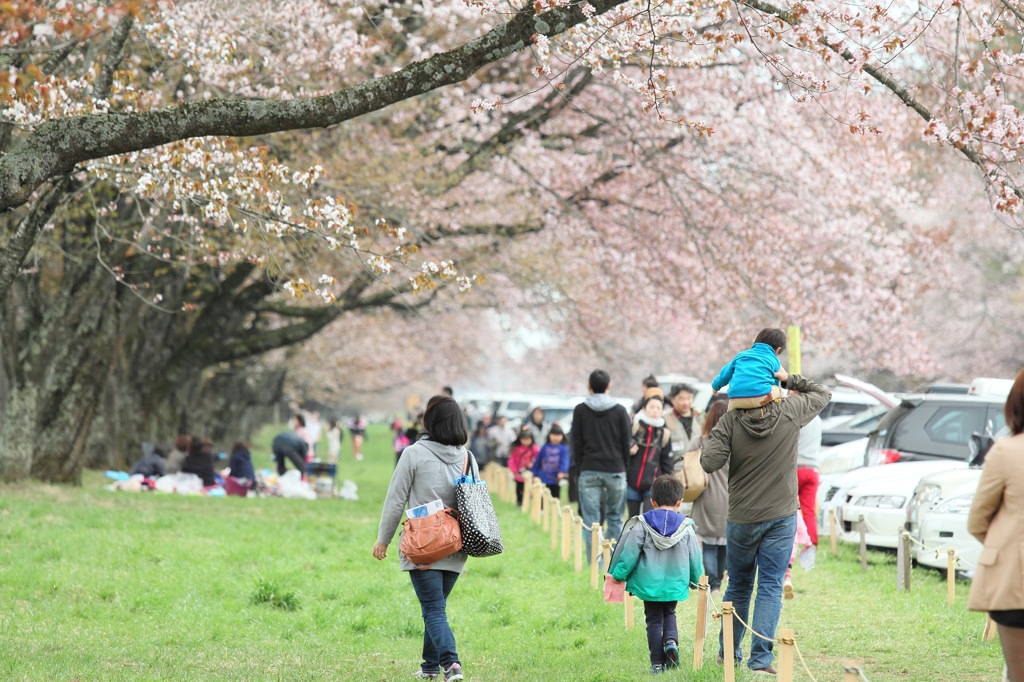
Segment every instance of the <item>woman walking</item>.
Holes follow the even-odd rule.
[[[691,515],[697,525],[699,539],[701,543],[704,569],[709,578],[710,591],[715,598],[719,598],[724,574],[726,569],[726,530],[729,502],[729,463],[727,462],[722,468],[708,475],[707,487],[693,503]],[[716,401],[709,408],[700,433],[695,433],[689,444],[689,451],[701,449],[719,420],[727,410],[727,401]],[[683,460],[681,456],[677,461],[678,468],[682,466]]]
[[[388,546],[393,538],[405,509],[427,504],[439,499],[444,508],[456,508],[455,481],[466,470],[468,455],[465,444],[468,439],[463,416],[457,402],[449,397],[438,395],[430,398],[423,416],[424,436],[406,448],[398,462],[389,487],[383,509],[376,542],[373,547],[373,556],[379,560],[386,558]],[[447,600],[466,563],[467,554],[458,552],[432,564],[425,570],[420,570],[400,552],[400,569],[408,572],[421,607],[424,626],[422,662],[415,678],[451,682],[464,679],[454,634],[448,622],[446,610]],[[479,471],[473,466],[473,474],[479,477]]]
[[[1024,579],[1024,543],[1021,538],[1024,527],[1024,370],[1020,370],[1013,384],[1003,411],[1011,435],[995,443],[986,455],[981,478],[968,515],[968,531],[984,544],[969,594],[968,609],[976,611],[986,611],[997,624],[1005,662],[1007,678],[1010,682],[1024,682]]]

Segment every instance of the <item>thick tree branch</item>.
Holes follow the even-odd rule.
[[[93,89],[93,96],[100,100],[108,97],[113,83],[113,76],[124,57],[124,49],[134,21],[132,14],[127,14],[119,21],[114,30],[101,71]]]
[[[537,33],[551,38],[589,20],[577,3],[537,14],[532,3],[515,13],[512,19],[473,41],[381,77],[321,97],[267,101],[234,99],[191,102],[175,107],[136,113],[106,113],[55,119],[41,124],[19,147],[0,160],[0,213],[25,203],[39,186],[52,177],[70,172],[80,162],[142,150],[189,138],[209,136],[251,136],[291,130],[328,127],[451,84],[464,81],[481,68],[527,47]],[[625,2],[625,0],[590,0],[598,15]]]
[[[5,298],[26,257],[34,245],[38,237],[65,197],[66,183],[63,179],[53,183],[39,196],[31,210],[20,222],[14,233],[7,242],[0,258],[0,301]]]

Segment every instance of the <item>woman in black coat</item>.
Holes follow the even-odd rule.
[[[189,453],[182,464],[182,473],[193,473],[201,478],[204,487],[211,487],[217,485],[213,467],[214,455],[213,443],[206,437],[193,437]]]

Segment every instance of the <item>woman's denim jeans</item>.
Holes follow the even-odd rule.
[[[729,581],[722,601],[731,601],[737,617],[750,624],[750,628],[773,641],[781,612],[783,581],[792,551],[797,527],[796,513],[767,522],[745,524],[727,522],[727,562]],[[748,667],[757,670],[769,667],[773,660],[773,643],[753,634]],[[737,662],[742,660],[741,643],[746,629],[734,618],[734,657]],[[751,596],[757,574],[757,592],[752,620],[748,619]],[[720,652],[724,657],[722,639],[720,631]]]
[[[413,586],[419,601],[424,622],[424,632],[421,670],[426,673],[437,673],[443,665],[446,668],[455,662],[459,662],[454,635],[447,620],[446,609],[446,601],[459,576],[458,572],[441,570],[415,570],[409,571]]]

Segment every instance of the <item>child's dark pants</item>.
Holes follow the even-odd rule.
[[[664,653],[664,645],[669,639],[678,643],[678,637],[676,619],[676,601],[662,602],[644,601],[644,607],[647,630],[647,636],[650,655],[650,661],[652,665],[664,665],[666,661]]]

